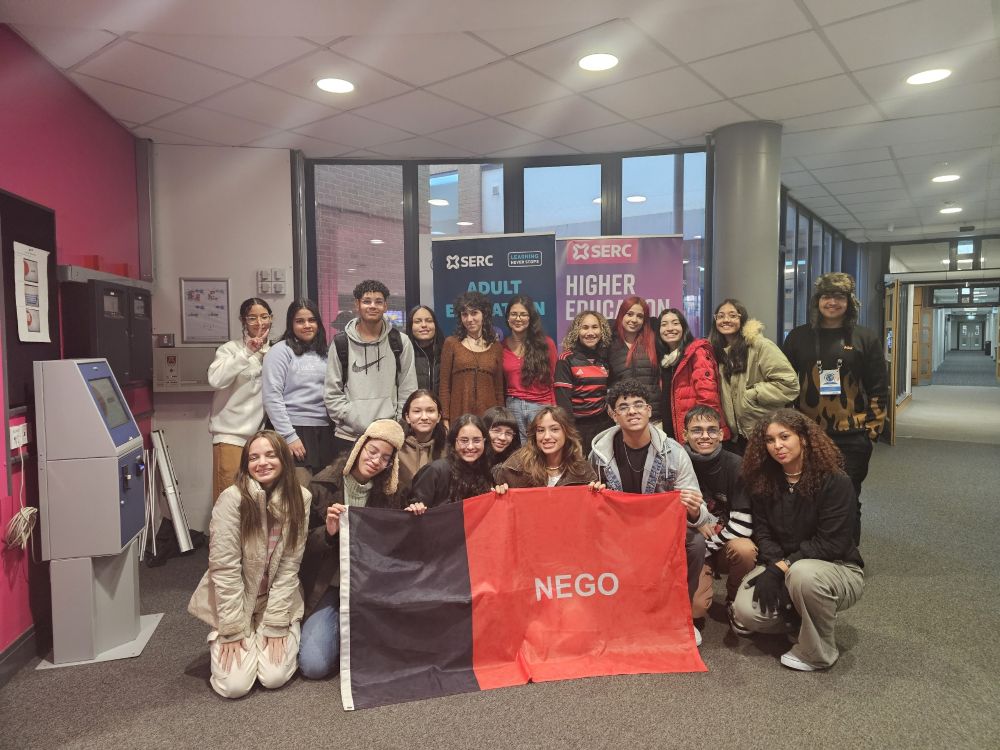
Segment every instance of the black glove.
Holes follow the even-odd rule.
[[[762,573],[747,582],[746,587],[754,587],[753,601],[757,603],[763,615],[777,614],[781,611],[783,603],[787,603],[789,599],[784,583],[784,572],[774,564],[769,564]]]

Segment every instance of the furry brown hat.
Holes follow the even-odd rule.
[[[343,472],[344,476],[348,475],[355,464],[362,448],[369,439],[380,439],[392,445],[395,450],[390,466],[390,475],[385,487],[386,495],[394,495],[398,485],[399,451],[402,447],[405,439],[402,427],[395,420],[381,419],[372,423],[355,443],[346,463]]]
[[[856,287],[854,278],[847,273],[837,272],[831,272],[819,276],[814,283],[814,290],[810,300],[809,310],[810,322],[814,327],[818,325],[819,317],[819,300],[822,295],[844,294],[848,299],[848,306],[844,321],[845,326],[849,328],[856,324],[861,306],[859,301],[855,294]]]

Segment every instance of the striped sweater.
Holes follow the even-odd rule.
[[[690,457],[709,513],[717,519],[716,532],[707,542],[707,555],[723,549],[726,543],[733,539],[751,537],[753,529],[749,498],[745,492],[741,472],[742,459],[737,455],[719,448],[713,456],[703,456],[692,451],[689,446],[685,446]]]
[[[597,416],[605,413],[609,371],[606,353],[601,349],[595,350],[587,348],[578,343],[572,350],[564,351],[560,356],[555,368],[554,388],[557,404],[562,407],[573,417],[577,419]]]

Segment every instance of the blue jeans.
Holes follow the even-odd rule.
[[[519,398],[507,396],[506,401],[506,408],[511,411],[517,423],[520,436],[521,446],[526,445],[528,441],[528,428],[532,420],[537,413],[546,406],[546,404],[531,402]]]
[[[302,624],[299,652],[299,667],[303,676],[310,679],[324,679],[339,669],[339,589],[332,586],[320,600],[312,614]]]

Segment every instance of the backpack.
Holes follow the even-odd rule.
[[[334,337],[334,347],[339,360],[343,384],[346,389],[349,372],[348,359],[349,342],[346,332],[338,332]],[[400,331],[394,327],[389,329],[388,338],[389,346],[395,358],[396,370],[396,382],[398,386],[401,369],[400,359],[403,347],[402,339]]]

